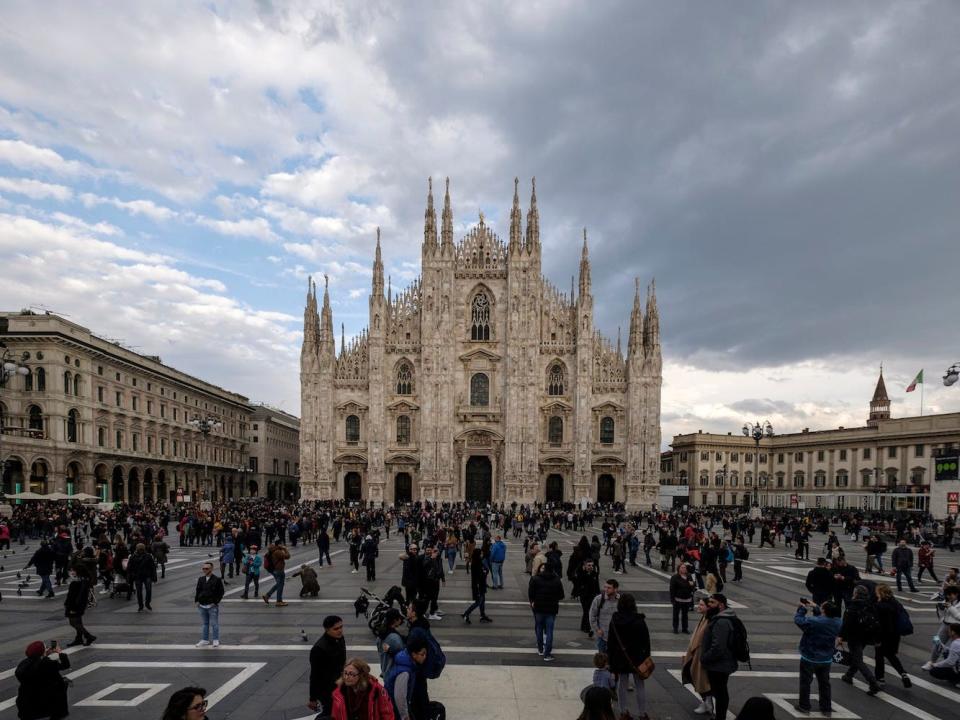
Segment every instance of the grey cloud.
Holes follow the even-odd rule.
[[[745,399],[729,403],[728,407],[733,410],[750,415],[764,416],[771,415],[789,415],[805,417],[807,413],[803,410],[794,404],[786,401],[778,400],[774,400],[767,398],[753,398],[751,399]]]

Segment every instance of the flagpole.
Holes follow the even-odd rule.
[[[924,391],[924,387],[925,383],[921,383],[921,398],[920,411],[920,415],[923,416],[923,407]]]

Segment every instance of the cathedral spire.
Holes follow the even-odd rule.
[[[633,306],[631,314],[630,330],[628,340],[628,354],[631,355],[642,351],[643,345],[643,309],[640,297],[640,280],[638,276],[635,280],[635,293]]]
[[[538,252],[540,249],[539,216],[536,197],[535,176],[532,180],[532,189],[529,209],[527,214],[526,241],[525,249],[530,253]]]
[[[646,355],[655,352],[659,352],[660,345],[659,316],[657,305],[654,279],[648,287],[648,293],[646,311],[643,324],[644,336],[644,349]]]
[[[379,225],[376,231],[377,235],[377,239],[373,269],[372,293],[375,297],[379,297],[383,295],[384,291],[384,270],[381,253],[380,230]]]
[[[345,343],[345,324],[341,322],[341,346],[340,344],[341,355],[344,351],[346,346]]]
[[[444,205],[442,213],[441,244],[441,253],[445,255],[453,255],[453,221],[449,189],[449,178],[446,178],[446,185],[444,201]]]
[[[509,251],[511,255],[518,253],[522,248],[522,213],[520,208],[518,192],[518,186],[519,180],[515,177],[515,188],[510,218]]]
[[[427,205],[424,218],[424,241],[423,246],[425,254],[432,254],[438,249],[437,228],[437,221],[432,190],[432,176],[428,180],[428,192]]]
[[[579,291],[581,298],[590,295],[591,291],[591,277],[589,255],[588,251],[587,230],[585,227],[583,230],[583,242],[580,266]]]
[[[328,286],[329,282],[327,274],[324,274],[324,280],[325,284],[324,289],[320,328],[321,340],[329,340],[332,344],[333,340],[332,309],[331,310]]]
[[[319,319],[317,313],[315,286],[312,280],[312,277],[308,277],[308,286],[304,314],[304,326],[303,326],[304,338],[303,345],[305,349],[309,345],[314,346],[318,342],[319,328]]]

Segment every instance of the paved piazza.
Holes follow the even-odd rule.
[[[173,548],[166,578],[154,587],[153,613],[137,613],[136,603],[102,596],[97,607],[86,614],[87,626],[99,639],[92,647],[71,649],[70,717],[77,720],[128,718],[132,706],[144,717],[158,717],[172,690],[191,683],[208,689],[211,720],[288,720],[314,717],[306,707],[309,671],[308,654],[325,614],[338,613],[345,617],[348,652],[375,662],[372,638],[363,618],[355,619],[353,607],[364,574],[350,574],[343,542],[332,548],[334,567],[321,570],[321,599],[298,599],[299,578],[287,582],[288,608],[265,607],[261,600],[241,600],[242,587],[232,580],[221,607],[221,648],[196,649],[200,626],[191,598],[199,567],[216,548]],[[505,567],[505,591],[488,593],[488,612],[495,623],[464,625],[458,614],[468,605],[468,580],[460,564],[441,592],[441,608],[447,615],[432,627],[449,657],[442,679],[430,682],[431,696],[445,703],[450,720],[516,720],[520,718],[576,718],[580,711],[579,691],[590,682],[592,645],[579,630],[579,605],[568,600],[561,607],[555,640],[556,663],[546,667],[536,653],[520,545],[510,544]],[[791,549],[751,549],[742,586],[729,584],[726,591],[749,630],[753,664],[731,677],[731,710],[736,713],[749,695],[765,694],[777,704],[777,718],[800,716],[790,708],[796,700],[799,632],[791,623],[796,598],[807,594],[802,581],[811,563],[794,560]],[[911,611],[916,631],[901,647],[901,657],[915,682],[907,691],[893,675],[879,696],[868,698],[861,683],[852,688],[834,679],[834,718],[916,718],[930,720],[956,717],[960,690],[930,680],[921,670],[937,620],[933,605],[928,600],[933,585],[925,582],[920,594],[897,593]],[[25,560],[23,547],[3,560],[0,662],[0,720],[16,718],[14,670],[29,640],[59,638],[63,645],[74,636],[61,611],[64,588],[57,588],[58,601],[36,598],[36,577],[22,597],[16,597],[16,572]],[[620,587],[636,594],[649,623],[657,668],[647,685],[649,713],[653,719],[695,718],[696,697],[679,683],[680,659],[687,637],[672,634],[665,575],[657,569],[630,568]],[[382,593],[399,579],[401,543],[394,534],[382,544],[374,590]],[[302,562],[316,563],[315,546],[298,546],[288,564],[288,576]],[[559,540],[566,556],[579,535],[551,530],[549,538]],[[960,562],[960,553],[938,552],[938,569]],[[862,567],[862,552],[848,541],[846,551]],[[601,578],[611,575],[608,558],[602,559]],[[810,545],[813,556],[823,543],[819,534]]]

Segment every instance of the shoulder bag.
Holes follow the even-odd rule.
[[[651,657],[649,656],[638,665],[634,665],[634,671],[640,679],[645,680],[651,676],[655,668],[655,664]],[[626,658],[632,664],[629,654],[623,644],[615,625],[611,621],[611,626],[616,636],[618,645]]]

